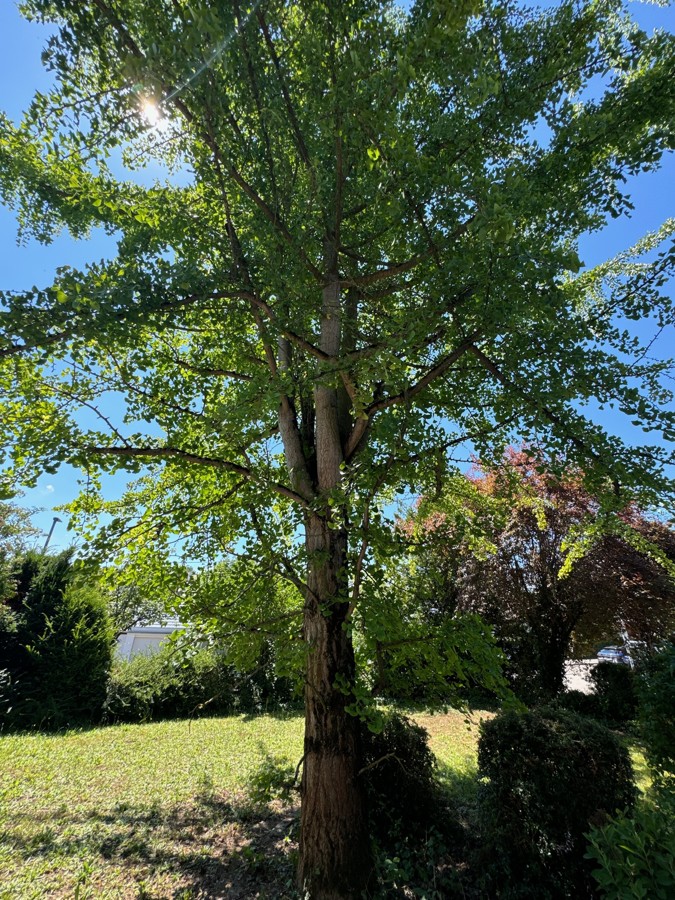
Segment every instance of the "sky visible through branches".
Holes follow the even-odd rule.
[[[0,244],[2,248],[0,288],[10,290],[51,284],[56,267],[65,264],[77,267],[115,254],[115,238],[94,229],[89,240],[77,242],[63,233],[48,247],[32,241],[20,246],[16,243],[17,223],[11,210],[0,206]],[[579,256],[586,266],[595,265],[628,248],[646,232],[655,230],[674,213],[675,181],[675,156],[665,157],[659,171],[632,178],[627,187],[635,208],[631,217],[610,221],[603,231],[585,237],[581,242]],[[50,84],[49,74],[41,66],[40,54],[50,32],[46,27],[23,20],[13,2],[6,0],[0,6],[0,83],[2,87],[2,109],[17,121],[37,90],[45,90]],[[77,475],[63,466],[58,473],[41,478],[36,488],[27,492],[20,502],[28,507],[40,507],[42,511],[33,516],[35,525],[47,533],[54,515],[53,507],[71,500],[78,492]],[[675,8],[635,2],[630,4],[631,13],[642,27],[649,31],[659,28],[675,32]],[[673,334],[658,334],[653,322],[636,322],[636,333],[647,342],[655,338],[649,352],[655,357],[664,358],[674,353]],[[621,414],[606,410],[588,413],[597,421],[629,443],[639,441],[641,436]],[[118,174],[149,185],[168,174],[155,163],[132,173],[125,171],[120,163]],[[65,532],[66,514],[60,513],[63,523],[57,526],[53,543],[55,548],[68,546],[71,536]],[[117,475],[109,485],[111,494],[120,494],[126,478]],[[172,178],[182,183],[189,179],[189,173],[179,173]],[[469,447],[460,449],[458,456],[466,456],[471,452]],[[192,77],[200,77],[197,69]]]

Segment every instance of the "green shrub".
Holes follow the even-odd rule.
[[[247,781],[247,793],[252,802],[256,804],[265,804],[277,799],[287,803],[293,798],[294,790],[299,790],[296,779],[297,770],[286,757],[272,754],[266,751],[261,762],[249,777]]]
[[[574,713],[597,719],[602,719],[602,712],[598,697],[594,694],[587,694],[578,690],[569,690],[563,692],[556,700],[556,706]]]
[[[235,711],[253,712],[271,706],[277,707],[291,701],[293,688],[287,679],[278,679],[260,670],[252,675],[237,672],[226,660],[222,652],[215,648],[203,647],[195,651],[168,641],[156,653],[139,655],[128,661],[116,660],[110,677],[105,708],[105,719],[109,722],[134,722],[228,714]]]
[[[667,900],[675,896],[675,794],[661,790],[650,801],[641,801],[631,815],[622,813],[605,825],[592,830],[589,835],[590,846],[586,857],[599,865],[592,873],[600,888],[602,896],[608,900]]]
[[[94,588],[81,580],[70,550],[55,557],[30,552],[20,561],[13,572],[14,593],[7,605],[12,614],[3,616],[5,626],[0,642],[5,652],[6,675],[0,688],[0,723],[12,729],[36,728],[60,728],[93,723],[99,721],[106,692],[106,682],[112,659],[112,635],[104,601]],[[11,628],[5,627],[11,618]]]
[[[476,862],[489,895],[507,898],[550,898],[587,896],[591,891],[590,867],[584,856],[586,848],[585,831],[619,809],[631,807],[635,799],[632,769],[628,752],[613,733],[595,721],[561,709],[544,708],[523,713],[506,712],[481,726],[478,755],[479,775],[486,780],[479,794],[479,820],[481,832],[481,845]]]
[[[365,784],[374,833],[381,840],[385,841],[401,830],[406,833],[425,827],[433,816],[438,797],[435,757],[428,744],[428,734],[425,729],[399,713],[387,716],[382,730],[376,734],[364,728],[363,745],[364,768],[361,776]]]
[[[213,650],[205,648],[186,656],[179,651],[174,643],[168,642],[155,653],[138,655],[128,661],[116,660],[109,680],[105,709],[105,719],[109,722],[135,722],[228,713],[234,709],[234,699],[230,668],[224,662],[221,656]]]
[[[603,896],[613,900],[621,898],[654,898],[660,900],[675,896],[675,711],[675,643],[671,638],[661,650],[643,661],[636,685],[640,726],[648,761],[654,771],[655,781],[651,794],[639,804],[633,814],[621,813],[604,826],[593,829],[589,834],[590,845],[587,856],[599,864],[593,872]]]
[[[608,662],[601,662],[591,670],[590,677],[598,703],[599,717],[611,727],[622,727],[633,721],[637,712],[637,697],[635,685],[635,676],[632,669],[624,665]]]
[[[375,896],[398,897],[409,896],[435,898],[455,895],[454,870],[447,864],[449,848],[456,840],[451,819],[447,814],[447,799],[437,779],[436,759],[428,744],[428,734],[425,729],[400,714],[393,713],[386,717],[383,729],[377,734],[363,730],[363,745],[365,762],[361,777],[365,782],[371,829],[375,844],[376,875],[379,891]]]
[[[639,707],[639,722],[648,760],[657,773],[675,773],[675,641],[672,637],[660,651],[645,660],[640,674],[637,680],[637,688]]]

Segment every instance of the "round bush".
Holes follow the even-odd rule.
[[[523,713],[506,712],[481,726],[478,755],[479,773],[485,781],[479,795],[479,816],[483,843],[477,859],[488,894],[508,898],[548,898],[589,896],[592,892],[589,864],[584,859],[586,845],[585,834],[593,824],[599,824],[618,809],[630,808],[636,799],[629,753],[612,732],[593,720],[561,709],[543,708]]]
[[[377,734],[364,730],[363,739],[365,762],[360,778],[364,781],[368,802],[371,834],[374,838],[377,888],[373,885],[374,897],[450,897],[456,894],[456,874],[452,861],[452,850],[462,838],[461,828],[448,813],[448,800],[437,778],[435,757],[428,745],[428,734],[425,729],[400,714],[387,715],[382,731]]]
[[[427,824],[432,817],[438,796],[438,789],[435,776],[436,759],[428,744],[428,734],[425,729],[400,714],[392,714],[386,717],[383,729],[376,734],[364,729],[363,740],[364,764],[362,774],[368,798],[372,823],[376,837],[385,842],[396,834],[407,833]]]

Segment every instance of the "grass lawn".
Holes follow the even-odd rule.
[[[255,807],[246,797],[247,782],[268,755],[296,764],[302,753],[302,716],[295,714],[232,717],[109,727],[52,736],[38,735],[0,736],[0,900],[44,898],[177,898],[279,898],[290,895],[295,849],[296,810],[291,806]],[[435,716],[415,715],[416,719],[427,728],[445,780],[461,779],[474,771],[477,727],[469,728],[462,714],[453,712]]]
[[[276,802],[269,806],[254,805],[246,794],[249,780],[269,757],[295,765],[301,757],[303,721],[300,714],[233,717],[118,726],[50,736],[35,734],[0,737],[0,900],[51,898],[149,900],[206,900],[210,898],[281,900],[295,896],[292,888],[297,836],[297,806]],[[459,808],[474,797],[478,714],[469,726],[463,713],[451,712],[432,716],[415,713],[414,718],[428,730],[443,781],[451,788]],[[647,779],[643,758],[633,755],[641,788]]]

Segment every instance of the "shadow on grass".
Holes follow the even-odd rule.
[[[277,705],[268,707],[263,707],[258,710],[236,710],[231,714],[241,716],[244,722],[254,721],[258,719],[263,715],[277,721],[285,721],[295,719],[304,714],[304,707],[300,701],[298,704],[290,704],[282,706]]]
[[[195,900],[260,898],[269,900],[295,897],[293,882],[296,858],[298,809],[290,804],[254,805],[243,795],[213,793],[195,798],[191,803],[175,806],[118,804],[106,811],[54,810],[52,815],[24,816],[13,824],[17,827],[0,833],[0,851],[7,851],[26,865],[41,859],[64,869],[64,887],[73,861],[86,857],[95,873],[100,890],[124,890],[123,895],[152,900]],[[29,821],[38,828],[28,834]]]
[[[74,871],[85,866],[92,873],[90,891],[81,896],[121,896],[138,900],[253,900],[291,900],[298,897],[293,885],[297,856],[298,806],[290,803],[255,804],[245,793],[221,793],[207,786],[203,793],[186,803],[112,804],[97,808],[57,806],[18,812],[0,836],[0,858],[9,858],[26,873],[48,871],[53,896],[72,896]],[[416,886],[426,891],[416,896],[443,896],[476,897],[471,861],[475,844],[475,812],[478,786],[474,770],[458,770],[440,763],[437,773],[443,789],[442,802],[443,831],[406,845],[414,861]],[[389,878],[383,870],[381,892],[373,896],[390,898],[412,896],[399,890],[405,871]]]

